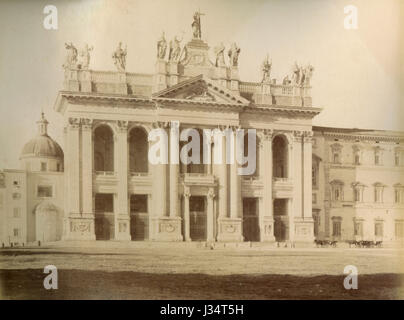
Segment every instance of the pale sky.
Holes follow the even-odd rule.
[[[272,77],[280,80],[290,72],[295,61],[301,64],[311,63],[315,69],[312,81],[313,106],[324,108],[322,113],[313,120],[315,125],[342,127],[353,127],[388,130],[404,130],[404,103],[403,31],[404,1],[398,0],[229,0],[141,0],[35,1],[29,0],[11,1],[0,0],[0,168],[17,168],[19,155],[24,144],[37,133],[35,122],[43,108],[50,123],[49,133],[63,148],[63,117],[52,109],[58,92],[62,89],[63,75],[62,65],[66,55],[64,42],[73,42],[80,50],[85,42],[95,47],[91,57],[90,68],[96,70],[115,70],[111,56],[119,41],[128,45],[127,72],[153,73],[157,40],[164,30],[168,41],[184,33],[183,45],[191,39],[192,14],[199,9],[206,15],[202,17],[202,37],[212,48],[222,42],[227,48],[235,41],[241,49],[239,60],[239,74],[242,81],[259,81],[261,76],[260,67],[263,59],[268,52],[272,60]],[[58,30],[45,30],[43,26],[43,8],[50,3],[58,8]],[[344,30],[345,5],[355,5],[358,9],[358,30]]]

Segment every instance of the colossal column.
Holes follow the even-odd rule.
[[[190,234],[190,210],[189,201],[191,194],[189,188],[190,187],[184,187],[184,195],[183,193],[184,199],[184,235],[185,241],[191,241]]]
[[[272,156],[272,138],[273,134],[272,130],[265,129],[259,133],[261,153],[260,154],[260,165],[262,170],[263,188],[263,193],[262,206],[263,212],[260,212],[260,241],[275,241],[274,234],[273,201],[272,187],[273,175],[273,170],[272,165],[273,161]]]
[[[92,127],[93,119],[85,119],[81,119],[82,129],[82,194],[83,214],[94,214],[93,207],[93,152],[92,131]]]
[[[209,190],[207,196],[207,241],[209,242],[213,242],[214,240],[214,201],[215,193],[213,188],[209,188]]]
[[[115,152],[115,170],[117,174],[118,183],[117,203],[114,207],[115,215],[115,240],[131,240],[130,231],[129,200],[128,202],[128,121],[117,121],[117,132]]]

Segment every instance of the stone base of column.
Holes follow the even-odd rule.
[[[217,241],[226,242],[241,242],[245,239],[244,238],[242,234],[242,219],[240,218],[222,218],[218,219],[218,228]]]
[[[115,233],[114,240],[129,241],[131,241],[130,228],[130,217],[126,215],[119,215],[115,220]]]
[[[157,217],[151,219],[153,233],[150,239],[157,241],[183,241],[182,230],[181,224],[182,220],[180,217]]]
[[[313,218],[309,217],[306,218],[296,217],[294,219],[294,229],[292,232],[294,231],[293,240],[295,242],[306,242],[306,243],[315,241],[314,240],[314,222]]]
[[[95,235],[95,231],[94,224],[95,223],[94,214],[90,213],[86,214],[70,213],[69,217],[64,220],[65,225],[62,240],[94,240],[96,239]]]
[[[263,217],[261,222],[260,229],[260,241],[263,242],[273,242],[275,241],[274,232],[274,221],[273,217]]]

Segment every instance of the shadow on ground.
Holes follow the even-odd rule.
[[[237,275],[217,276],[201,274],[166,274],[144,273],[126,271],[122,272],[89,271],[79,270],[58,270],[58,290],[46,290],[43,286],[43,280],[46,276],[41,269],[22,269],[20,270],[0,270],[0,295],[2,299],[366,299],[400,299],[404,297],[403,285],[404,274],[387,274],[359,275],[358,282],[359,286],[358,290],[346,290],[343,286],[344,275],[338,276],[325,275],[312,277],[304,276],[280,275]]]

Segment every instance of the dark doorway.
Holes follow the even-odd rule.
[[[207,219],[205,197],[201,196],[191,196],[190,199],[190,236],[193,241],[206,241],[207,235]]]
[[[289,240],[289,217],[287,214],[287,199],[275,199],[274,202],[274,232],[275,240],[279,242],[281,242]]]
[[[130,200],[130,208],[131,238],[132,240],[143,241],[149,239],[149,225],[148,202],[148,195],[131,195]]]
[[[259,230],[259,222],[257,208],[257,198],[243,198],[243,235],[245,241],[259,241],[260,237]]]
[[[114,239],[114,232],[115,234],[114,225],[113,198],[113,194],[95,194],[95,232],[96,240],[109,240]]]

